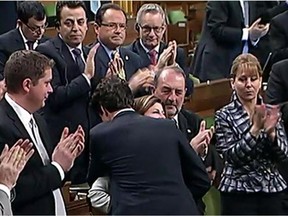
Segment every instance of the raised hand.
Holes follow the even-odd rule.
[[[144,68],[143,69],[139,69],[129,80],[129,86],[132,91],[133,92],[135,93],[138,89],[142,87],[145,88],[154,88],[154,73],[149,70],[150,69]]]
[[[264,106],[266,107],[264,126],[264,130],[271,139],[274,140],[276,132],[275,129],[277,124],[279,120],[281,115],[280,113],[280,109],[278,105],[268,105]]]
[[[95,55],[100,45],[98,42],[97,44],[93,46],[89,52],[89,53],[86,60],[86,64],[84,72],[85,75],[90,79],[94,77],[95,69],[95,60],[94,62]]]

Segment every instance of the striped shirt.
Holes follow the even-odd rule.
[[[276,166],[277,162],[282,161],[288,158],[288,146],[286,134],[282,122],[279,121],[276,126],[276,135],[274,143],[269,139],[266,133],[262,131],[256,140],[251,134],[250,129],[252,125],[248,114],[245,110],[234,92],[230,103],[218,111],[216,113],[215,118],[216,140],[217,138],[216,147],[219,152],[224,157],[225,163],[219,187],[220,191],[225,192],[264,192],[268,193],[279,192],[283,190],[287,187],[286,183],[280,174]]]

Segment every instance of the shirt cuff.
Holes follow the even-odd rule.
[[[87,76],[86,74],[82,73],[82,74],[86,80],[89,86],[91,86],[91,84],[90,80]]]
[[[5,193],[6,193],[10,201],[10,192],[9,188],[5,185],[4,184],[0,184],[0,190],[1,190]]]
[[[242,41],[247,41],[249,37],[249,32],[248,28],[243,28],[242,31]]]
[[[55,166],[59,172],[61,179],[61,181],[63,181],[65,177],[65,174],[61,166],[61,164],[60,166],[57,162],[54,161],[50,163]]]
[[[251,44],[254,46],[256,46],[258,43],[260,39],[259,37],[256,41],[251,41]]]

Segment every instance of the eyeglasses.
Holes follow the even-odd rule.
[[[152,30],[152,28],[155,34],[159,34],[162,33],[163,29],[164,31],[164,26],[160,26],[159,28],[159,26],[155,26],[153,27],[145,25],[146,26],[141,26],[139,23],[138,25],[142,30],[144,34],[149,34]]]
[[[122,31],[126,30],[127,29],[127,25],[124,23],[116,23],[110,22],[112,23],[102,23],[100,24],[113,30],[119,29],[118,28]]]
[[[42,29],[45,30],[48,26],[48,22],[45,23],[45,24],[41,26],[33,27],[30,26],[26,23],[22,23],[29,28],[32,33],[35,33],[41,31]]]

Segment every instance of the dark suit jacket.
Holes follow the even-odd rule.
[[[33,155],[27,163],[24,169],[21,173],[17,182],[15,189],[16,192],[15,199],[12,203],[12,210],[15,215],[55,215],[55,208],[54,199],[52,191],[62,186],[62,184],[59,172],[55,166],[51,164],[44,166],[39,154],[36,149]],[[32,140],[22,123],[13,109],[7,102],[5,99],[0,101],[0,150],[2,150],[5,144],[8,144],[10,148],[19,138]],[[45,121],[36,113],[34,117],[39,129],[40,135],[47,152],[50,157],[54,148],[51,144]]]
[[[189,78],[188,76],[187,59],[184,49],[177,47],[177,52],[176,61],[179,66],[183,69],[187,77],[186,82],[187,93],[186,96],[192,94],[193,88],[193,83]],[[131,44],[127,46],[127,49],[137,54],[141,57],[142,63],[142,64],[144,67],[148,67],[151,63],[149,58],[147,54],[142,46],[140,42],[140,39],[137,39]],[[167,44],[166,44],[162,42],[160,44],[158,58],[158,60],[160,56],[163,51],[167,48]]]
[[[20,33],[18,29],[16,28],[4,34],[0,35],[0,72],[2,75],[4,71],[4,67],[6,63],[12,53],[19,50],[25,50],[25,45]],[[40,39],[39,44],[42,43],[47,40],[47,37],[42,37],[44,38]]]
[[[265,103],[273,104],[277,104],[288,101],[288,97],[287,93],[288,89],[287,70],[288,64],[288,59],[284,60],[283,60],[276,63],[272,66],[272,70],[269,77],[267,89],[265,93]],[[287,134],[288,132],[288,105],[286,104],[281,108],[282,114],[282,118],[284,122],[284,127]],[[288,161],[279,164],[279,170],[286,182],[288,182],[288,170],[287,172]]]
[[[78,68],[68,48],[61,38],[57,36],[55,38],[51,39],[46,42],[39,45],[36,50],[55,61],[55,65],[53,68],[53,80],[52,78],[53,93],[49,97],[43,110],[43,115],[46,120],[53,139],[53,144],[56,145],[59,141],[64,127],[68,127],[71,132],[73,132],[77,129],[78,125],[82,126],[87,137],[88,137],[90,127],[89,124],[89,120],[88,107],[90,96],[89,96],[91,88],[87,81]],[[83,153],[77,158],[73,167],[70,172],[70,179],[73,184],[85,183],[87,173],[89,156],[88,155],[88,147],[87,147]],[[83,52],[85,59],[89,49],[83,46]],[[88,145],[88,139],[86,139],[86,144]]]
[[[273,64],[277,62],[288,58],[288,27],[286,23],[288,19],[288,11],[284,12],[285,13],[280,14],[272,19],[270,25],[270,43],[272,51],[272,58],[271,63]]]
[[[1,26],[0,30],[0,34],[3,34],[15,28],[17,19],[17,1],[0,1],[0,26]]]
[[[230,68],[235,57],[242,53],[243,46],[242,39],[242,30],[244,27],[244,19],[242,9],[239,1],[208,1],[206,11],[206,16],[203,25],[201,38],[199,42],[191,69],[192,73],[202,81],[219,79],[228,77],[230,73]],[[276,1],[271,2],[259,1],[249,1],[249,20],[250,26],[257,18],[262,17],[264,12],[269,12],[271,17],[281,10],[278,8],[270,8],[277,5]],[[262,38],[257,46],[253,47],[249,40],[249,52],[257,56],[263,62],[267,59],[268,53],[266,45],[261,45],[263,38]],[[286,4],[282,4],[278,7],[286,8]],[[266,48],[258,48],[263,46]]]
[[[201,197],[206,193],[210,186],[209,180],[203,164],[188,143],[186,139],[176,127],[173,122],[166,119],[155,119],[140,115],[132,111],[127,111],[118,114],[111,122],[106,122],[98,125],[91,130],[91,160],[89,169],[88,182],[91,186],[95,179],[108,173],[111,179],[112,214],[148,214],[152,215],[163,214],[198,214],[197,208],[193,199],[192,194],[197,198]],[[110,138],[113,133],[113,139]]]

